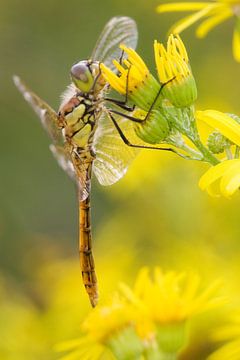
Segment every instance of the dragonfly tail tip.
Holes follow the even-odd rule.
[[[98,296],[92,296],[94,297],[90,297],[90,301],[91,305],[93,308],[96,307],[97,303],[98,305]]]

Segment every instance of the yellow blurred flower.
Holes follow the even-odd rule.
[[[123,283],[120,287],[120,293],[116,294],[105,306],[99,306],[91,311],[83,323],[82,328],[83,334],[79,339],[68,341],[57,346],[58,351],[69,351],[61,360],[85,360],[116,359],[148,359],[148,353],[161,354],[177,354],[187,342],[186,323],[193,315],[215,307],[223,301],[214,296],[219,285],[218,281],[205,290],[200,291],[200,280],[198,276],[172,272],[164,274],[159,268],[155,269],[153,281],[149,276],[148,268],[143,268],[137,278],[133,290]]]
[[[196,31],[197,37],[202,38],[206,36],[212,29],[218,25],[231,17],[235,17],[235,25],[233,33],[233,54],[236,61],[240,62],[240,21],[239,17],[240,13],[240,4],[239,0],[214,0],[216,1],[202,2],[182,2],[161,4],[156,8],[159,13],[171,12],[190,11],[195,11],[195,13],[182,19],[172,26],[170,32],[175,33],[179,33],[199,20],[204,19],[202,23],[198,27]]]
[[[135,283],[133,290],[126,285],[122,284],[121,287],[122,292],[127,299],[138,309],[150,319],[157,324],[168,324],[187,321],[192,316],[198,313],[202,312],[215,306],[219,301],[213,296],[220,285],[218,281],[204,291],[199,292],[200,283],[200,279],[197,275],[171,272],[163,273],[161,269],[157,267],[154,271],[154,276],[153,280],[149,277],[149,268],[143,268],[140,272]]]
[[[208,357],[208,360],[240,360],[240,315],[238,314],[233,316],[232,322],[227,325],[223,326],[215,331],[213,334],[213,339],[217,341],[222,343],[224,341],[224,345],[220,346],[213,354]]]
[[[116,294],[106,306],[98,307],[91,312],[83,323],[82,327],[84,331],[90,334],[95,339],[103,343],[114,333],[131,324],[132,319],[131,314],[127,305],[125,301]]]
[[[107,359],[115,359],[109,348],[108,344],[111,340],[112,337],[117,336],[119,332],[131,326],[132,320],[132,316],[125,301],[116,294],[105,306],[99,306],[90,313],[82,324],[83,336],[78,339],[67,341],[56,346],[56,351],[71,351],[70,353],[61,358],[61,360],[86,359],[96,360],[101,358],[101,356],[108,356]]]

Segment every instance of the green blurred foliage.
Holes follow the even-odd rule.
[[[153,39],[165,40],[168,28],[178,16],[174,14],[160,16],[154,12],[159,1],[129,0],[115,1],[79,0],[59,1],[2,0],[0,4],[0,38],[1,54],[0,79],[1,123],[0,160],[1,164],[0,187],[0,269],[1,273],[0,292],[0,358],[5,360],[52,359],[57,358],[52,349],[55,342],[78,336],[82,317],[90,310],[87,297],[82,286],[78,264],[77,239],[77,207],[74,186],[58,166],[48,149],[49,142],[35,115],[22,98],[12,83],[12,74],[18,74],[43,98],[57,109],[60,95],[69,81],[69,67],[77,60],[88,57],[103,26],[110,17],[117,15],[130,15],[137,21],[139,28],[139,52],[154,72]],[[223,278],[225,294],[229,296],[233,305],[240,301],[239,277],[240,269],[238,254],[240,249],[239,204],[239,194],[234,200],[212,199],[200,191],[197,185],[199,177],[206,169],[206,165],[187,162],[165,153],[142,152],[124,179],[112,187],[102,188],[94,180],[92,202],[93,208],[94,248],[100,289],[101,303],[114,290],[119,281],[132,282],[141,265],[159,265],[166,269],[197,271],[201,274],[206,284],[217,278]],[[192,28],[184,33],[183,37],[190,56],[192,68],[198,84],[199,96],[197,108],[202,109],[210,108],[240,114],[239,97],[239,83],[240,67],[231,57],[231,21],[214,30],[204,41],[196,40]],[[194,360],[203,359],[207,346],[195,335]]]

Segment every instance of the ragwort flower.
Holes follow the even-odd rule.
[[[124,300],[116,294],[105,306],[99,306],[90,313],[82,324],[82,328],[83,334],[81,338],[73,340],[67,341],[56,346],[56,351],[68,351],[69,353],[61,358],[61,360],[89,360],[99,360],[105,357],[110,360],[119,359],[128,354],[130,359],[135,359],[131,354],[135,354],[139,357],[143,348],[143,344],[137,335],[133,326],[132,327],[133,319],[132,314],[129,307]]]
[[[154,49],[156,65],[160,83],[154,78],[141,58],[134,50],[123,45],[119,46],[128,55],[127,59],[123,60],[123,64],[114,60],[113,63],[120,74],[117,75],[101,63],[101,70],[104,77],[111,87],[123,95],[128,95],[128,99],[144,111],[148,111],[151,106],[155,103],[155,108],[161,107],[161,101],[165,96],[174,106],[181,107],[185,107],[190,105],[196,100],[197,92],[195,81],[190,68],[187,52],[179,36],[170,35],[168,40],[167,47],[156,41],[154,43]],[[161,85],[165,84],[161,90]],[[162,96],[158,99],[161,94]]]
[[[232,318],[230,323],[215,330],[212,336],[214,340],[220,342],[224,342],[224,344],[217,349],[213,354],[209,356],[207,360],[236,360],[240,359],[240,314],[236,314],[230,318]]]
[[[199,182],[199,185],[202,190],[206,190],[211,196],[218,196],[222,195],[228,198],[232,196],[240,187],[240,161],[239,157],[240,137],[240,129],[239,118],[234,115],[221,113],[221,112],[213,110],[208,110],[204,111],[200,111],[196,112],[197,119],[204,122],[209,126],[219,131],[225,138],[229,140],[229,147],[226,148],[226,152],[227,158],[222,160],[220,163],[210,168],[201,178]],[[231,148],[231,147],[236,149],[234,155]],[[219,139],[222,143],[222,138]]]
[[[111,87],[123,95],[128,95],[128,100],[133,101],[137,106],[146,111],[148,111],[158,94],[160,87],[160,85],[150,72],[143,60],[141,58],[134,50],[123,45],[119,47],[128,55],[127,59],[123,60],[123,64],[114,59],[113,63],[118,71],[120,75],[117,75],[108,68],[101,62],[101,70],[104,77]]]
[[[133,360],[162,359],[176,358],[181,348],[185,345],[188,338],[186,331],[186,323],[195,314],[219,305],[219,300],[214,294],[218,286],[217,282],[205,290],[199,291],[200,280],[198,276],[188,275],[181,273],[169,272],[164,274],[159,268],[155,268],[154,279],[151,279],[147,268],[143,268],[137,278],[133,290],[123,283],[119,291],[105,306],[97,306],[86,318],[82,326],[83,333],[81,337],[58,345],[55,350],[69,352],[60,360],[98,360],[102,359],[115,360],[124,360],[129,359]]]
[[[195,11],[195,13],[181,20],[174,25],[172,27],[170,31],[173,33],[180,33],[187,28],[199,20],[203,18],[203,22],[197,27],[196,33],[197,37],[202,38],[206,36],[212,29],[221,23],[225,21],[231,17],[235,17],[235,25],[233,33],[233,54],[236,61],[240,62],[240,4],[239,0],[214,0],[216,1],[200,2],[188,2],[168,3],[162,4],[157,7],[157,11],[160,13],[169,12],[191,11]]]
[[[186,107],[193,104],[197,97],[197,89],[194,77],[193,77],[189,63],[188,55],[185,47],[179,36],[169,35],[166,49],[162,44],[155,41],[154,46],[155,60],[158,73],[159,79],[162,84],[166,84],[163,89],[163,94],[175,107]]]
[[[155,268],[153,280],[150,278],[148,268],[143,268],[140,272],[135,283],[133,290],[122,283],[121,289],[123,294],[132,306],[134,314],[136,312],[136,324],[138,333],[147,340],[151,339],[155,336],[161,351],[168,353],[177,353],[187,343],[186,323],[197,313],[203,312],[216,306],[222,301],[214,296],[219,285],[218,281],[204,291],[200,291],[200,278],[195,275],[188,275],[184,273],[179,273],[171,272],[163,273],[160,268]]]

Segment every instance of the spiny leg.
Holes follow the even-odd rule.
[[[159,148],[157,147],[144,145],[132,144],[127,138],[124,134],[117,122],[109,110],[108,113],[108,114],[114,125],[124,143],[128,146],[131,147],[145,149],[149,149],[170,151],[178,154],[174,149],[170,148]]]
[[[172,148],[166,148],[150,146],[146,145],[132,144],[127,138],[124,134],[122,130],[118,124],[116,120],[113,116],[109,110],[108,113],[108,114],[113,123],[121,138],[126,145],[130,147],[144,149],[159,150],[172,152],[183,158],[188,160],[191,159],[190,157],[179,152]],[[121,115],[125,116],[124,114]]]
[[[119,115],[123,116],[134,122],[141,123],[145,122],[148,118],[150,116],[151,112],[163,89],[168,83],[172,82],[175,78],[174,76],[173,78],[169,80],[163,84],[161,84],[161,86],[157,94],[148,111],[144,119],[142,119],[127,115],[116,110],[112,109],[111,112],[116,114]],[[116,104],[118,105],[117,102]]]
[[[131,106],[131,107],[127,105],[128,101],[129,85],[129,76],[131,68],[131,66],[130,64],[127,74],[126,81],[125,98],[123,101],[115,99],[110,98],[106,98],[103,100],[111,102],[116,105],[125,110],[130,112],[134,111],[135,107],[135,105]],[[123,55],[124,51],[123,51],[120,59],[122,60]]]

